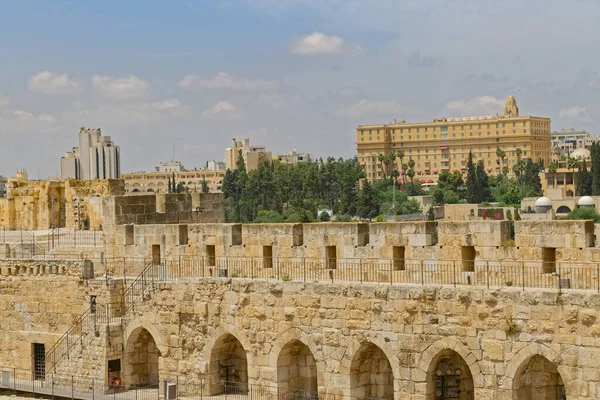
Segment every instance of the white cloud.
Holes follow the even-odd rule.
[[[124,99],[138,98],[146,95],[150,85],[149,83],[133,75],[122,77],[116,77],[93,75],[92,82],[93,87],[99,91],[104,96],[109,98]]]
[[[328,36],[320,32],[316,32],[302,37],[293,41],[289,46],[289,51],[292,53],[302,55],[319,55],[330,54],[353,53],[360,53],[362,50],[359,45],[347,42],[341,38],[336,36]]]
[[[6,107],[10,102],[10,98],[1,94],[0,95],[0,108]]]
[[[37,115],[27,111],[21,110],[11,110],[0,114],[0,132],[7,132],[11,133],[18,132],[35,133],[44,132],[54,128],[57,119],[51,115],[43,113]]]
[[[504,100],[498,99],[492,96],[480,96],[482,97],[477,97],[467,100],[456,100],[448,102],[444,107],[443,112],[449,116],[460,116],[458,117],[467,116],[481,116],[494,115],[503,113],[505,102]]]
[[[100,125],[107,122],[120,124],[133,125],[139,125],[177,118],[185,115],[190,110],[177,99],[173,98],[154,102],[147,102],[130,104],[102,105],[96,108],[79,110],[74,112],[69,115],[69,119],[85,119],[90,124]]]
[[[46,94],[67,94],[77,92],[80,87],[79,83],[69,78],[67,74],[56,74],[49,71],[42,71],[30,78],[28,82],[28,87],[30,91]]]
[[[204,79],[197,75],[191,74],[186,75],[179,83],[179,87],[190,89],[225,89],[247,91],[258,91],[271,90],[277,87],[276,83],[271,81],[259,79],[253,79],[233,76],[225,72],[219,72],[214,78]]]
[[[230,103],[226,101],[219,101],[210,108],[204,111],[203,115],[207,118],[212,119],[236,119],[240,117],[240,113],[237,107]]]
[[[559,116],[560,118],[571,119],[579,121],[591,121],[590,115],[588,111],[588,107],[572,106],[574,107],[567,108],[560,110]]]
[[[388,114],[392,116],[396,115],[400,112],[406,112],[406,108],[398,103],[390,101],[374,101],[362,100],[350,106],[339,109],[334,112],[336,115],[346,117],[355,117],[367,115]]]

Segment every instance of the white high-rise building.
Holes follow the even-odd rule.
[[[114,145],[110,136],[101,136],[101,129],[93,129],[81,128],[79,134],[79,147],[76,147],[61,158],[61,179],[68,179],[89,180],[100,179],[116,179],[120,178],[120,151],[119,147]]]

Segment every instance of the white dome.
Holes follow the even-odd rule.
[[[590,158],[590,151],[584,148],[579,148],[577,149],[571,153],[571,157],[578,159],[586,159]]]
[[[535,205],[537,207],[551,207],[552,203],[550,199],[546,197],[541,197],[536,200]]]
[[[578,205],[581,206],[595,206],[595,202],[593,198],[589,196],[582,196],[578,201]]]

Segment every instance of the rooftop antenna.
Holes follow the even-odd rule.
[[[173,150],[172,157],[172,161],[175,161],[175,145],[173,142]]]

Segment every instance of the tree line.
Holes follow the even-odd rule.
[[[349,159],[322,159],[310,164],[287,164],[276,161],[261,163],[256,170],[248,172],[241,152],[239,152],[235,169],[226,171],[221,188],[224,194],[226,217],[229,222],[307,222],[327,219],[329,215],[318,215],[318,210],[331,210],[338,221],[346,221],[356,216],[365,219],[380,219],[384,215],[398,215],[429,212],[420,208],[419,203],[408,197],[426,194],[415,175],[415,162],[410,158],[405,161],[402,150],[378,157],[383,175],[380,179],[371,184],[365,179],[366,175],[356,157]],[[486,172],[482,160],[476,161],[470,152],[465,177],[461,171],[444,171],[439,175],[437,187],[427,192],[433,196],[435,205],[452,204],[461,202],[474,203],[497,202],[508,205],[518,204],[522,197],[541,195],[541,183],[538,175],[543,166],[541,162],[519,159],[513,168],[514,177],[508,177],[509,168],[505,168],[496,176],[489,176]],[[400,158],[400,170],[394,169],[388,173],[388,165]],[[499,158],[506,156],[499,153]]]

